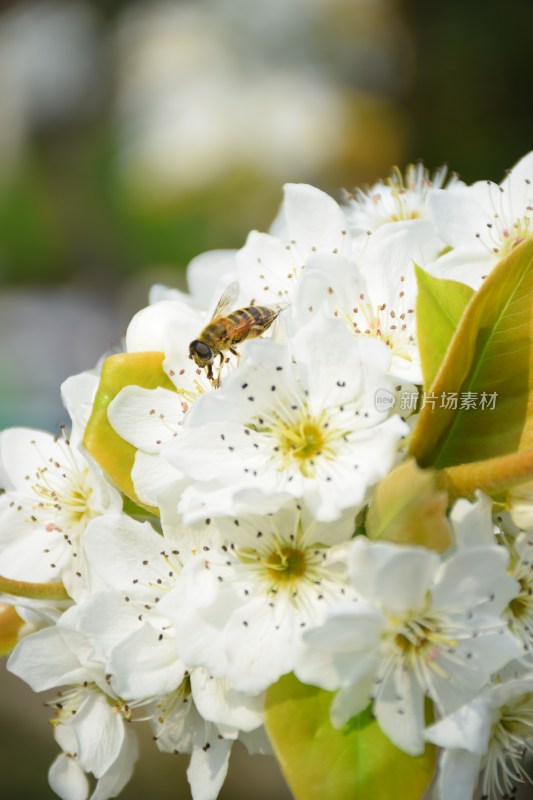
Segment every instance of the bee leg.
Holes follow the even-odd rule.
[[[229,349],[232,354],[237,357],[237,362],[239,365],[240,359],[240,355],[238,351],[234,348],[230,347]]]
[[[222,368],[224,361],[224,357],[223,353],[219,353],[220,357],[218,373],[217,377],[213,382],[214,389],[215,388],[219,388],[220,384],[220,379]]]

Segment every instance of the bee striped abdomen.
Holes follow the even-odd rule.
[[[228,339],[236,345],[247,338],[253,338],[262,334],[272,323],[278,314],[278,312],[269,307],[255,306],[247,306],[249,307],[239,309],[232,313],[226,318],[231,321]]]

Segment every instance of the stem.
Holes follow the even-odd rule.
[[[0,575],[0,592],[19,597],[23,597],[31,599],[50,600],[60,600],[71,599],[61,582],[41,583],[34,583],[9,579]]]

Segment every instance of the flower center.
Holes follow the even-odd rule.
[[[439,620],[427,616],[404,618],[405,619],[389,618],[388,629],[384,637],[384,644],[390,648],[390,653],[395,661],[400,661],[408,668],[416,668],[416,664],[423,662],[426,666],[443,677],[447,677],[440,666],[436,662],[442,649],[452,649],[458,646],[458,641],[443,632],[443,627]]]
[[[89,501],[93,491],[89,479],[89,470],[71,467],[65,468],[58,462],[51,462],[51,465],[39,468],[36,474],[37,481],[32,485],[33,492],[39,499],[33,509],[38,516],[53,514],[53,522],[48,523],[57,529],[61,529],[88,521],[93,515],[89,505]]]
[[[285,455],[292,456],[294,459],[302,461],[311,458],[321,452],[325,442],[323,431],[319,424],[312,420],[303,420],[291,427],[285,427],[280,433],[279,439],[281,452]]]
[[[306,573],[306,556],[304,551],[288,546],[284,546],[269,554],[265,560],[265,564],[269,578],[275,581],[287,583],[301,578]]]
[[[296,413],[287,413],[286,407],[273,410],[267,419],[261,418],[258,425],[253,423],[253,428],[264,433],[273,440],[273,458],[278,462],[280,470],[286,470],[295,466],[304,477],[312,478],[315,474],[317,457],[335,458],[333,443],[342,439],[348,432],[329,427],[329,415],[326,410],[317,415],[311,415],[305,405],[292,407]]]
[[[514,785],[518,782],[528,782],[530,779],[522,763],[526,755],[533,752],[533,701],[530,693],[516,698],[508,705],[502,707],[499,718],[494,724],[488,753],[485,759],[484,770],[482,785],[483,796],[514,796],[516,790]]]
[[[516,220],[510,229],[505,228],[500,231],[500,246],[498,249],[501,256],[506,255],[525,240],[531,236],[530,223],[529,217],[525,216]]]
[[[371,336],[381,340],[392,350],[395,355],[410,362],[413,358],[413,353],[416,348],[415,331],[415,315],[414,308],[409,307],[404,288],[406,277],[401,276],[398,288],[397,298],[394,306],[390,303],[375,304],[370,302],[365,294],[361,294],[359,298],[360,303],[352,308],[349,320],[353,330],[358,335]]]

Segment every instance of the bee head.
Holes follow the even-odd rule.
[[[193,340],[189,347],[190,358],[192,358],[199,367],[204,367],[213,363],[214,359],[214,355],[212,349],[205,343],[199,340]]]

